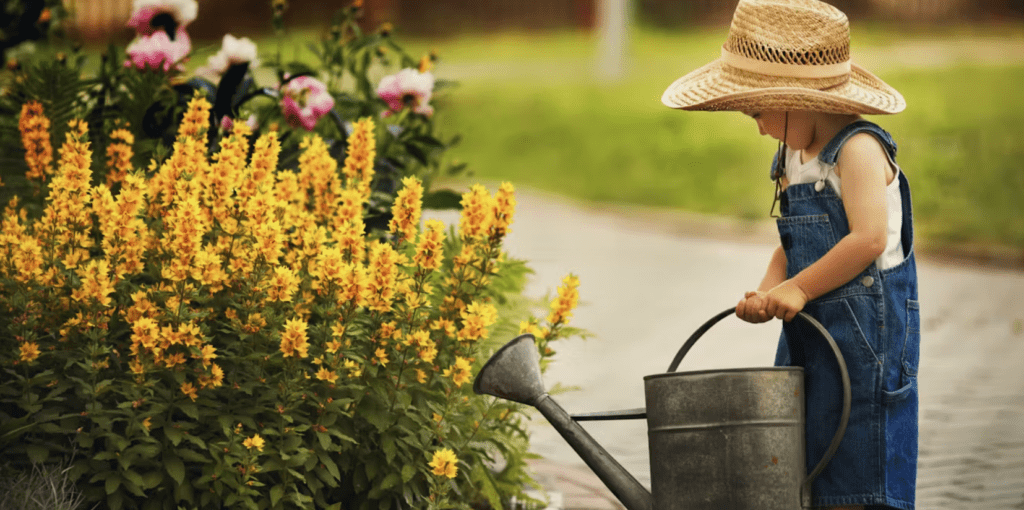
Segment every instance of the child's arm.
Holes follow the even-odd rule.
[[[753,323],[762,323],[774,318],[765,312],[765,296],[767,292],[785,280],[786,274],[786,258],[784,250],[780,244],[774,251],[765,274],[760,285],[756,291],[747,292],[742,300],[736,306],[736,315],[741,319]]]
[[[824,256],[791,279],[784,281],[767,292],[765,310],[768,315],[789,321],[810,301],[827,293],[850,281],[879,257],[885,250],[887,235],[886,185],[888,178],[889,164],[881,146],[870,134],[862,133],[851,137],[840,153],[837,170],[842,169],[840,184],[844,206],[851,232],[844,237]]]

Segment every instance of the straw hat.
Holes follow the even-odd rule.
[[[835,113],[890,114],[902,111],[907,105],[900,93],[869,72],[850,62],[849,25],[846,15],[831,5],[815,0],[740,0],[734,14],[727,39],[721,50],[721,57],[673,82],[663,94],[662,101],[666,106],[686,110],[777,111],[806,110]]]

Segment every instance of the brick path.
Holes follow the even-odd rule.
[[[554,291],[562,276],[571,271],[581,277],[581,303],[572,324],[590,330],[596,337],[586,340],[568,340],[555,345],[558,354],[545,376],[548,386],[558,382],[579,389],[555,397],[570,413],[643,407],[642,375],[662,372],[685,337],[709,317],[735,303],[744,290],[758,282],[773,247],[770,231],[759,226],[740,236],[741,228],[719,228],[726,238],[702,238],[700,232],[649,220],[643,215],[625,215],[587,209],[556,197],[519,191],[517,217],[507,247],[512,255],[527,260],[536,272],[530,292],[538,297]],[[922,324],[922,357],[919,378],[921,404],[918,509],[1024,509],[1024,301],[1024,272],[967,267],[919,259]],[[546,459],[533,463],[539,481],[562,498],[562,508],[588,510],[620,508],[617,501],[540,416],[532,426],[532,445]],[[777,329],[725,320],[696,345],[679,370],[770,365]],[[587,423],[586,428],[644,484],[650,486],[645,426],[642,422]]]

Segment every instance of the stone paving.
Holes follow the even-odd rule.
[[[538,297],[553,293],[563,276],[571,272],[580,277],[581,302],[572,323],[595,334],[587,340],[569,339],[555,345],[558,354],[544,376],[549,388],[557,383],[574,389],[554,396],[570,413],[644,407],[642,376],[664,371],[684,339],[712,315],[735,304],[744,291],[758,284],[775,242],[770,223],[748,227],[680,215],[675,222],[639,211],[612,212],[583,207],[556,196],[519,190],[515,225],[506,245],[511,256],[527,260],[536,273],[527,292]],[[922,360],[919,374],[921,431],[918,488],[918,509],[1024,509],[1024,298],[1024,271],[965,266],[919,258],[922,328]],[[588,510],[621,508],[617,501],[538,413],[531,427],[533,450],[545,457],[531,465],[559,508]],[[779,324],[751,325],[726,318],[701,339],[681,365],[680,370],[771,365]],[[649,488],[646,424],[640,421],[586,423],[587,430]]]

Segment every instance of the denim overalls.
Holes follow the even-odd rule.
[[[901,237],[905,258],[899,265],[879,272],[874,262],[853,280],[807,304],[804,310],[823,324],[837,341],[848,367],[852,388],[852,402],[848,428],[835,456],[813,483],[814,506],[861,505],[882,505],[909,510],[914,508],[918,446],[918,392],[916,379],[919,359],[920,327],[909,186],[902,171],[897,170],[903,213]],[[839,424],[842,389],[837,362],[818,332],[801,321],[795,320],[784,324],[775,362],[777,366],[805,366],[807,462],[808,473],[823,456]],[[814,183],[789,185],[780,198],[782,216],[777,223],[787,262],[787,278],[791,278],[830,250],[850,230],[842,201],[829,184],[817,192]],[[825,165],[835,165],[841,146],[856,133],[867,132],[877,137],[892,162],[897,148],[890,135],[872,122],[858,121],[847,126],[824,147],[818,157]]]

